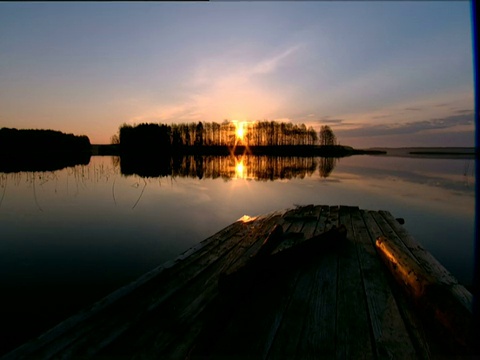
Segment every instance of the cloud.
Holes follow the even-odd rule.
[[[472,113],[472,110],[470,109],[464,109],[460,110],[456,110],[455,113],[460,114],[467,114]]]
[[[314,114],[310,114],[306,116],[306,118],[310,123],[315,125],[332,124],[339,124],[345,121],[345,119],[339,118],[332,118],[328,115],[323,116],[316,120],[310,119],[315,116]],[[303,118],[298,119],[301,121]]]
[[[277,70],[277,68],[281,65],[282,61],[298,50],[301,46],[300,44],[291,47],[279,54],[269,58],[261,61],[252,68],[250,75],[259,74],[264,74],[271,73]]]
[[[410,108],[406,108],[403,110],[410,111],[420,111],[423,109],[416,107],[408,107]]]
[[[395,135],[402,135],[415,134],[426,131],[445,129],[452,129],[456,127],[468,125],[469,126],[473,126],[474,122],[474,114],[471,110],[468,114],[454,115],[442,118],[434,118],[429,120],[401,123],[366,125],[350,129],[339,129],[335,132],[339,135],[348,137],[361,136],[365,137]]]
[[[189,83],[184,86],[180,101],[161,104],[149,104],[148,110],[132,118],[134,122],[150,121],[171,122],[210,121],[220,121],[224,119],[256,120],[265,118],[278,117],[277,111],[285,100],[283,93],[277,91],[273,92],[267,86],[263,86],[259,77],[277,72],[303,45],[298,44],[291,46],[287,46],[277,52],[260,55],[247,47],[236,48],[201,62],[193,72]]]
[[[318,119],[318,123],[323,123],[321,124],[328,123],[335,124],[339,124],[345,121],[343,120],[345,119],[337,119],[323,118],[319,120]]]
[[[325,123],[333,123],[337,124],[342,123],[346,120],[343,119],[327,119],[329,120],[324,120]]]

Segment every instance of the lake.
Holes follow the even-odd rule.
[[[245,215],[251,216],[305,204],[349,205],[372,210],[388,210],[396,217],[404,218],[407,230],[466,286],[472,285],[474,260],[475,200],[475,160],[362,155],[338,159],[312,158],[230,157],[186,157],[173,160],[152,159],[148,162],[114,157],[92,157],[89,164],[46,172],[0,173],[0,291],[1,295],[0,354],[55,325],[59,321],[177,255]]]

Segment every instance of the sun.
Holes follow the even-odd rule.
[[[235,122],[236,129],[235,134],[237,139],[239,140],[243,140],[244,138],[245,133],[244,128],[244,122],[237,122],[236,124]]]

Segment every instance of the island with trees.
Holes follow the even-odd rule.
[[[338,144],[336,137],[330,127],[326,125],[322,126],[318,134],[312,127],[307,127],[303,124],[295,124],[287,122],[266,121],[248,122],[225,121],[221,124],[214,122],[206,122],[174,124],[161,124],[145,123],[133,126],[126,124],[120,126],[118,134],[112,136],[112,148],[114,152],[118,151],[120,155],[153,154],[163,154],[167,155],[178,154],[217,155],[242,154],[282,156],[332,156],[336,157],[367,153],[376,154],[385,153],[381,151],[356,150],[351,147]]]

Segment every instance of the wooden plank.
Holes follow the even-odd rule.
[[[338,227],[339,223],[339,211],[340,207],[338,206],[330,206],[329,212],[326,221],[324,230],[325,232],[329,230],[333,227],[336,226]]]
[[[407,248],[408,254],[404,254],[405,245],[387,221],[380,214],[376,214],[375,219],[384,233],[388,233],[388,241],[377,239],[377,248],[384,249],[385,261],[389,265],[394,276],[403,284],[417,307],[422,311],[422,315],[439,337],[447,350],[467,354],[471,352],[475,345],[473,330],[472,313],[455,294],[451,292],[449,286],[444,283],[439,282],[435,275],[429,272],[419,264],[417,259]]]
[[[295,284],[297,272],[290,273],[275,274],[259,272],[256,278],[242,294],[240,304],[237,298],[228,297],[223,301],[233,307],[230,316],[222,315],[224,319],[215,319],[219,323],[216,328],[211,326],[205,330],[206,335],[202,336],[200,343],[193,350],[192,356],[219,356],[228,354],[229,357],[241,354],[266,354],[281,321],[282,315],[291,295],[291,289]],[[251,336],[252,331],[257,333],[254,340],[249,340],[247,348],[238,342],[238,334],[244,332]],[[296,217],[293,222],[299,221],[299,215],[304,209],[298,208],[289,212],[290,218]],[[282,225],[289,228],[287,221]],[[252,323],[256,325],[247,325]]]
[[[303,234],[305,239],[308,239],[319,234],[315,234],[319,220],[321,211],[321,207],[319,206],[315,206],[309,213],[309,214],[312,218],[306,220],[303,227],[301,231]]]
[[[338,252],[334,251],[327,256],[320,257],[316,262],[312,273],[314,277],[311,291],[311,295],[307,305],[305,320],[301,335],[297,349],[296,358],[303,359],[334,358],[335,352],[336,305],[337,287]],[[319,207],[318,221],[315,229],[313,235],[319,235],[325,231],[326,224],[330,209],[327,205]]]
[[[251,277],[254,276],[259,267],[262,266],[264,260],[278,245],[283,239],[283,230],[281,225],[274,224],[272,228],[261,245],[260,247],[256,247],[254,252],[250,252],[248,256],[243,256],[236,260],[232,265],[219,275],[218,284],[220,292],[240,291],[244,291],[244,283],[250,284]],[[240,287],[243,289],[238,289]]]
[[[336,272],[332,272],[328,266],[322,266],[330,263],[328,259],[336,259],[335,251],[326,251],[302,266],[298,281],[281,323],[267,357],[271,359],[300,358],[304,359],[312,344],[316,344],[317,324],[309,320],[316,315],[314,321],[322,321],[331,326],[327,331],[323,331],[321,335],[328,335],[330,341],[334,337],[335,311],[317,311],[318,305],[321,305],[321,310],[325,309],[325,305],[330,299],[326,296],[318,296],[320,291],[327,287],[336,283]],[[301,230],[306,240],[324,234],[326,215],[324,214],[321,226],[317,227],[322,208],[317,206],[309,210],[308,215],[313,218],[307,220]],[[326,273],[334,276],[335,282],[329,277],[330,283],[323,281],[322,276]],[[321,346],[315,346],[310,353],[314,353]],[[300,345],[308,348],[300,350]],[[309,325],[304,332],[307,321]]]
[[[411,340],[398,308],[393,294],[384,272],[383,266],[380,262],[372,243],[373,239],[371,239],[359,210],[358,208],[351,210],[352,223],[362,274],[363,281],[374,339],[375,350],[378,358],[395,358],[393,357],[413,359],[417,357]]]
[[[285,223],[283,228],[285,233],[283,241],[280,243],[272,253],[275,254],[277,253],[293,247],[302,242],[307,238],[303,232],[304,225],[308,222],[316,224],[319,209],[315,210],[315,208],[312,204],[307,206],[301,207],[296,208],[294,212],[290,213],[288,217],[288,223]]]
[[[317,260],[314,270],[310,270],[314,277],[310,297],[307,305],[305,318],[301,336],[297,348],[296,359],[308,359],[331,358],[335,357],[336,345],[335,341],[337,293],[337,280],[338,258],[337,252],[333,252]]]
[[[214,298],[218,293],[217,283],[219,274],[239,258],[247,255],[250,249],[263,241],[267,233],[276,222],[277,218],[275,217],[264,221],[260,229],[246,237],[231,251],[226,254],[217,262],[205,270],[192,282],[185,286],[167,302],[154,314],[130,330],[127,339],[135,344],[132,353],[144,358],[157,357],[163,353],[167,358],[166,351],[174,341],[178,341],[179,333],[185,340],[185,333],[190,337],[199,335],[189,333],[190,328],[204,309]],[[124,341],[120,339],[110,347],[117,350],[123,345]]]
[[[256,277],[260,274],[281,272],[284,267],[289,266],[295,266],[305,262],[311,261],[329,252],[337,247],[342,245],[345,240],[346,232],[345,225],[338,228],[335,227],[328,231],[315,236],[300,243],[293,247],[274,253],[269,256],[257,256],[241,263],[239,268],[227,269],[225,273],[220,274],[219,283],[219,287],[221,292],[233,295],[244,292],[256,281]]]
[[[218,335],[215,343],[207,353],[199,354],[207,358],[233,358],[260,359],[266,357],[277,332],[298,277],[298,270],[293,268],[285,272],[282,276],[269,278],[269,280],[259,284],[247,294],[243,298],[235,309],[233,316],[228,324]],[[193,357],[198,356],[195,352]]]
[[[435,279],[427,274],[412,255],[404,252],[403,249],[398,247],[398,241],[393,240],[384,236],[380,236],[376,240],[377,251],[386,266],[397,281],[412,298],[416,300],[426,296],[426,291],[429,285],[434,283]]]
[[[314,281],[315,265],[309,264],[311,266],[303,266],[289,302],[282,318],[280,324],[268,353],[267,359],[291,359],[295,358],[297,351],[297,347],[301,337],[306,314],[307,313],[312,286]]]
[[[372,346],[372,336],[367,311],[367,307],[358,258],[352,228],[350,214],[341,210],[339,216],[339,221],[347,227],[347,240],[343,249],[339,251],[338,268],[338,278],[336,332],[336,357],[344,359],[370,359],[374,357],[374,352]]]
[[[424,248],[407,232],[405,228],[396,221],[392,214],[387,211],[378,212],[382,215],[398,236],[415,257],[421,265],[428,272],[438,279],[438,282],[450,287],[452,293],[463,306],[471,312],[473,312],[473,296],[465,287],[458,283],[458,280],[436,259]]]
[[[418,317],[406,299],[403,293],[398,292],[391,276],[386,276],[393,294],[394,294],[399,311],[410,335],[410,337],[418,355],[422,358],[427,359],[431,357],[430,347],[428,346],[427,337],[422,323],[418,321]],[[370,235],[372,246],[375,244],[375,239],[383,234],[377,223],[375,221],[372,216],[373,211],[360,210],[360,213],[366,226],[366,228]]]

